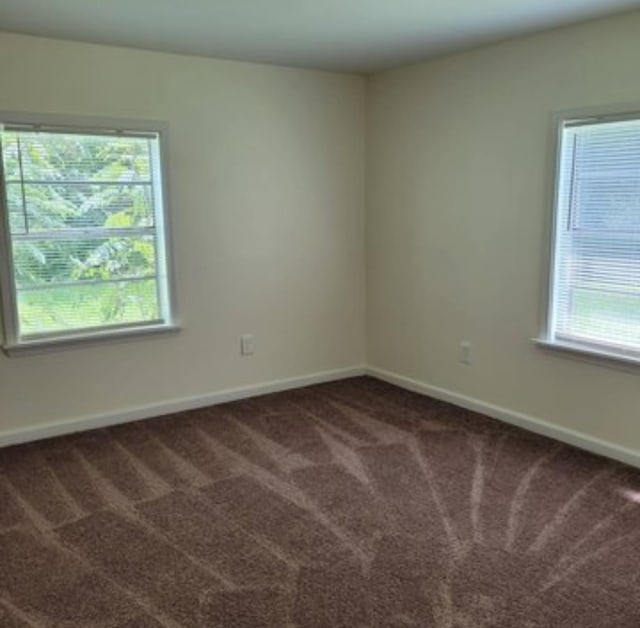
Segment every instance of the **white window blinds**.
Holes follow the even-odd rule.
[[[170,318],[164,240],[158,133],[133,133],[49,129],[27,126],[6,126],[0,134],[4,194],[5,228],[8,242],[15,341],[107,329],[166,324]]]
[[[560,148],[555,221],[555,238],[549,335],[552,342],[577,344],[594,350],[640,358],[640,116],[633,118],[564,121],[560,131]]]

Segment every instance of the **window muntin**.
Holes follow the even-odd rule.
[[[63,126],[47,128],[30,124],[6,124],[0,133],[2,155],[4,226],[7,246],[3,290],[5,309],[5,345],[36,344],[40,341],[82,336],[92,337],[107,332],[170,326],[171,320],[160,155],[160,131],[121,131],[101,127],[83,131]]]
[[[555,221],[548,340],[553,343],[573,345],[579,348],[625,358],[640,359],[640,114],[635,115],[563,120],[559,130],[559,151],[556,191]]]

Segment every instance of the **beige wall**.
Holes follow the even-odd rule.
[[[0,360],[0,433],[81,417],[359,364],[365,360],[365,284],[366,290],[368,364],[631,448],[640,449],[640,382],[637,375],[541,351],[530,342],[541,326],[551,180],[551,113],[556,110],[640,101],[640,12],[508,42],[378,75],[369,80],[369,120],[365,134],[365,80],[352,76],[176,56],[0,34],[0,109],[168,120],[171,128],[170,183],[178,298],[184,329],[177,335]],[[251,359],[238,356],[239,334],[255,332],[258,352]],[[368,146],[367,278],[365,282],[365,138]],[[473,366],[458,363],[459,341],[472,342]]]
[[[551,115],[554,110],[632,102],[640,105],[640,12],[499,44],[375,76],[370,84],[368,199],[368,360],[371,365],[629,447],[640,449],[640,372],[631,373],[573,360],[537,349],[529,340],[539,332],[542,316],[545,253],[547,249],[551,154]],[[460,340],[472,342],[474,365],[465,366],[457,362]]]
[[[353,76],[177,56],[0,34],[0,110],[9,110],[166,120],[170,124],[170,200],[179,308],[184,329],[177,335],[14,358],[0,357],[0,432],[15,430],[231,388],[361,364],[364,359],[364,79]],[[239,356],[239,335],[246,332],[255,333],[257,353],[249,359]]]

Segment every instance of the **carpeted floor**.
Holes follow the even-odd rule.
[[[356,378],[0,451],[0,627],[5,628],[371,628],[638,628],[640,624],[640,472],[504,425],[483,417],[365,378]]]

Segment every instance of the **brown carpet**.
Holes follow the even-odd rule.
[[[0,627],[5,628],[399,628],[412,626],[446,628],[636,628],[640,626],[640,472],[504,425],[486,418],[363,377],[77,435],[0,450]]]

